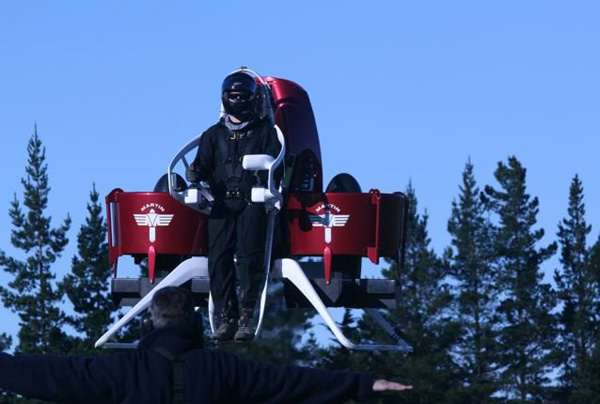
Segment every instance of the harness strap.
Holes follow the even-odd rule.
[[[177,356],[165,349],[161,347],[154,347],[154,351],[167,359],[171,362],[173,382],[173,404],[188,404],[185,393],[185,358],[194,352],[193,350]]]
[[[236,176],[234,170],[233,165],[233,161],[232,157],[233,153],[228,145],[228,141],[226,136],[230,135],[227,133],[220,133],[218,137],[220,152],[221,150],[221,154],[225,160],[223,160],[226,170],[228,179],[241,176],[241,169],[238,176]]]
[[[253,151],[256,142],[259,135],[255,130],[250,129],[242,137],[239,132],[229,130],[226,132],[233,132],[231,133],[222,133],[218,138],[219,147],[222,156],[224,156],[225,160],[223,160],[227,174],[228,180],[240,180],[243,172],[241,161],[244,155]]]

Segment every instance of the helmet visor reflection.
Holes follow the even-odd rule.
[[[228,91],[226,96],[229,101],[233,103],[236,102],[244,102],[249,101],[252,95],[250,92],[246,91],[232,90],[233,91]]]

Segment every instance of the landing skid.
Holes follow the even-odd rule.
[[[336,323],[301,267],[295,260],[286,258],[275,261],[270,277],[272,280],[281,279],[286,279],[296,287],[317,311],[342,346],[354,350],[388,351],[407,352],[413,350],[400,336],[396,330],[381,314],[376,308],[364,308],[365,313],[372,316],[392,338],[397,345],[365,344],[358,344],[351,341],[346,337]],[[199,278],[206,282],[208,277],[207,264],[206,258],[194,257],[183,262],[170,273],[159,283],[150,290],[116,323],[96,342],[95,346],[99,347],[106,344],[114,348],[113,343],[107,343],[111,337],[115,335],[119,329],[149,307],[153,296],[156,291],[167,286],[179,286],[195,278]],[[209,320],[213,331],[215,327],[214,314],[214,305],[209,295],[208,304]],[[259,324],[261,324],[265,308],[266,288],[261,297],[260,317]],[[257,327],[257,336],[261,328]]]

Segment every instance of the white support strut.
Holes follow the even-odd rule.
[[[276,260],[275,270],[272,276],[280,276],[292,282],[309,301],[321,316],[325,322],[342,346],[354,350],[365,350],[396,351],[405,352],[410,349],[405,343],[399,345],[355,344],[346,337],[331,316],[328,310],[320,298],[302,269],[298,263],[291,259],[286,258],[281,260]],[[376,320],[379,321],[376,316]]]
[[[97,348],[103,345],[125,325],[133,319],[138,314],[142,312],[149,307],[155,292],[167,286],[179,286],[188,281],[194,277],[207,276],[207,267],[206,258],[202,257],[192,257],[181,263],[147,294],[106,332],[96,341],[95,346]]]
[[[260,334],[262,327],[266,305],[270,270],[273,239],[275,223],[275,220],[278,210],[273,208],[268,212],[267,221],[267,230],[265,251],[264,260],[264,284],[260,300],[260,305],[259,318],[255,332],[255,338],[257,338]]]
[[[259,318],[254,335],[256,339],[260,334],[264,318],[267,299],[269,276],[271,266],[272,250],[276,216],[281,208],[283,200],[283,196],[277,188],[274,181],[275,170],[283,161],[286,149],[284,136],[280,128],[276,125],[274,125],[281,148],[276,159],[269,155],[248,155],[244,156],[242,163],[243,168],[247,170],[268,170],[268,177],[266,187],[256,187],[252,189],[252,201],[256,203],[264,203],[267,214],[267,224],[263,265],[264,269],[264,284],[260,299]]]

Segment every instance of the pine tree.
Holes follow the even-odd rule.
[[[495,285],[494,259],[492,226],[486,216],[485,207],[480,198],[480,191],[474,178],[473,165],[469,159],[462,174],[462,182],[458,201],[453,201],[451,217],[448,222],[448,230],[452,237],[451,246],[447,250],[446,254],[451,263],[451,271],[454,286],[456,314],[460,326],[461,336],[454,348],[454,352],[461,368],[462,386],[460,394],[463,402],[476,403],[488,402],[496,389],[495,371],[496,365],[495,320],[495,311],[497,304]]]
[[[578,369],[578,377],[579,381],[576,385],[571,397],[571,402],[582,402],[597,403],[600,396],[600,379],[598,376],[600,373],[600,335],[596,334],[591,356],[588,362],[583,366]],[[591,248],[589,255],[589,273],[591,273],[596,284],[600,284],[600,235],[597,240]],[[596,295],[592,304],[591,315],[595,325],[600,324],[600,298]]]
[[[456,382],[453,375],[455,371],[450,355],[450,348],[456,337],[456,324],[451,320],[449,310],[451,296],[446,280],[447,272],[443,263],[430,246],[431,241],[428,235],[428,216],[426,211],[422,216],[418,214],[418,203],[414,189],[410,183],[406,191],[409,202],[406,255],[406,262],[400,277],[401,288],[398,308],[392,312],[401,325],[407,340],[413,347],[413,353],[404,359],[396,358],[404,375],[400,378],[416,388],[406,402],[436,403],[452,400],[448,396]],[[390,267],[390,272],[396,270],[395,263]]]
[[[14,228],[11,233],[11,244],[28,255],[25,261],[21,261],[0,251],[0,267],[15,277],[9,284],[9,288],[1,287],[0,291],[2,299],[6,307],[10,308],[19,315],[22,326],[18,333],[19,343],[15,350],[25,353],[39,352],[43,353],[54,352],[64,352],[69,341],[62,329],[65,319],[65,314],[58,306],[62,297],[62,293],[55,283],[56,274],[52,270],[52,265],[61,254],[68,242],[66,235],[72,221],[68,216],[58,228],[51,228],[51,217],[43,215],[47,207],[50,188],[48,182],[47,165],[45,161],[45,150],[38,135],[36,126],[28,144],[28,164],[26,168],[27,177],[21,180],[24,188],[24,204],[28,211],[24,212],[15,194],[9,212]]]
[[[81,227],[77,238],[78,254],[72,258],[72,269],[71,274],[65,276],[64,283],[65,292],[72,303],[76,314],[70,317],[69,321],[76,330],[83,334],[77,351],[92,351],[95,342],[112,322],[113,305],[109,293],[109,278],[111,274],[108,263],[108,248],[106,240],[106,224],[102,212],[102,207],[98,201],[99,195],[94,185],[90,194],[90,201],[87,205],[88,216],[85,223]]]
[[[600,285],[591,267],[590,250],[587,246],[587,237],[591,231],[591,226],[585,222],[585,206],[583,202],[583,186],[577,174],[571,184],[569,197],[568,216],[559,223],[558,235],[561,253],[562,271],[555,271],[555,280],[558,291],[557,295],[562,307],[559,317],[560,338],[558,347],[561,369],[560,379],[563,390],[563,398],[567,398],[570,402],[589,402],[598,395],[589,396],[589,364],[592,359],[594,346],[600,336],[599,315],[594,309],[594,304],[598,302]]]
[[[510,157],[507,165],[500,161],[494,175],[501,188],[497,190],[490,186],[485,187],[486,203],[497,214],[499,222],[496,230],[495,247],[499,265],[498,270],[497,285],[501,292],[499,306],[497,312],[500,321],[499,348],[500,377],[504,393],[518,402],[533,400],[542,400],[546,392],[544,387],[549,381],[549,351],[554,341],[552,309],[556,300],[549,285],[542,283],[543,275],[539,266],[554,254],[556,247],[556,242],[542,248],[536,247],[544,235],[544,230],[532,228],[536,226],[539,202],[537,197],[531,198],[526,191],[526,170],[515,157]]]

